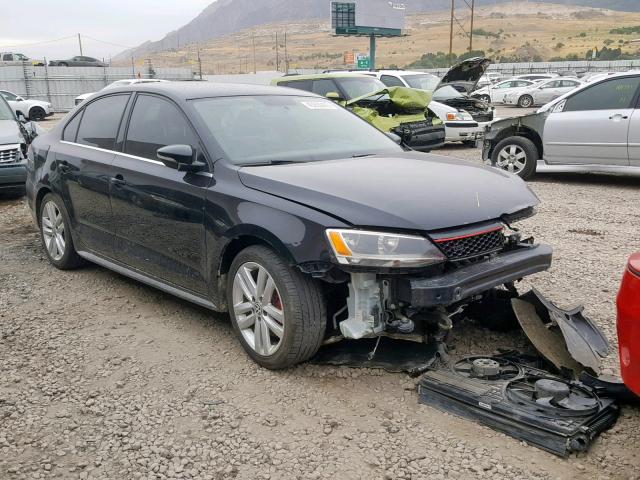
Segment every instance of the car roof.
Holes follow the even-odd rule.
[[[291,75],[277,78],[276,83],[287,81],[311,80],[318,79],[325,79],[346,78],[355,76],[358,77],[367,77],[371,78],[371,76],[363,73],[357,72],[342,72],[338,73],[326,73],[306,75]]]
[[[163,82],[141,83],[110,89],[105,95],[120,92],[141,92],[162,94],[181,101],[200,98],[239,96],[254,96],[277,95],[300,96],[318,97],[318,95],[300,90],[282,87],[244,84],[230,84],[201,81],[178,81],[176,82]]]

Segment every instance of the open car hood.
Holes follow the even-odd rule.
[[[493,168],[465,162],[447,157],[409,152],[399,152],[394,155],[331,160],[267,166],[249,166],[240,168],[239,175],[242,182],[247,187],[283,198],[335,216],[352,225],[423,231],[430,231],[478,223],[523,211],[537,205],[539,200],[520,178]]]
[[[445,85],[458,86],[463,87],[468,94],[474,91],[479,80],[485,73],[491,62],[489,59],[482,57],[474,57],[463,61],[452,67],[444,76],[436,89]]]
[[[405,87],[389,87],[348,100],[345,104],[347,106],[353,106],[368,100],[371,100],[388,94],[390,100],[398,107],[409,110],[426,109],[431,101],[432,97],[432,92]]]

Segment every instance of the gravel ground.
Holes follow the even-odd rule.
[[[563,460],[489,429],[417,404],[414,381],[405,375],[377,371],[303,365],[283,372],[266,371],[250,361],[234,338],[229,320],[93,265],[66,273],[49,266],[24,200],[0,200],[0,479],[74,478],[87,479],[325,479],[476,479],[640,479],[640,408],[625,407],[617,425],[595,442],[590,452]],[[640,179],[597,175],[555,175],[540,176],[529,183],[542,200],[538,215],[522,223],[522,230],[556,247],[553,269],[526,280],[562,306],[579,303],[587,304],[587,314],[601,326],[615,346],[615,295],[627,255],[640,248],[639,223]],[[511,345],[521,340],[470,327],[455,337],[458,350],[480,353],[497,344]],[[479,161],[479,150],[452,146],[439,153]],[[618,372],[615,354],[606,363],[607,372]]]

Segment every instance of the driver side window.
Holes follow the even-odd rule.
[[[196,149],[199,144],[196,136],[183,114],[173,103],[161,98],[149,95],[139,95],[135,103],[128,128],[124,152],[131,155],[153,160],[157,159],[156,153],[158,149],[168,145],[180,144],[189,145]]]
[[[632,108],[632,103],[639,86],[640,86],[640,77],[628,77],[609,80],[590,87],[575,94],[567,99],[563,111],[579,111],[598,110],[621,109]]]

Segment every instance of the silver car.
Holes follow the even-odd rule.
[[[548,80],[539,82],[533,85],[513,91],[505,96],[503,102],[508,105],[515,105],[524,108],[543,105],[582,85],[581,80],[570,78],[554,78]]]
[[[494,122],[485,134],[483,158],[494,166],[525,178],[529,177],[537,171],[586,171],[640,173],[640,72],[628,72],[609,76],[596,82],[585,84],[544,106],[535,113]]]

